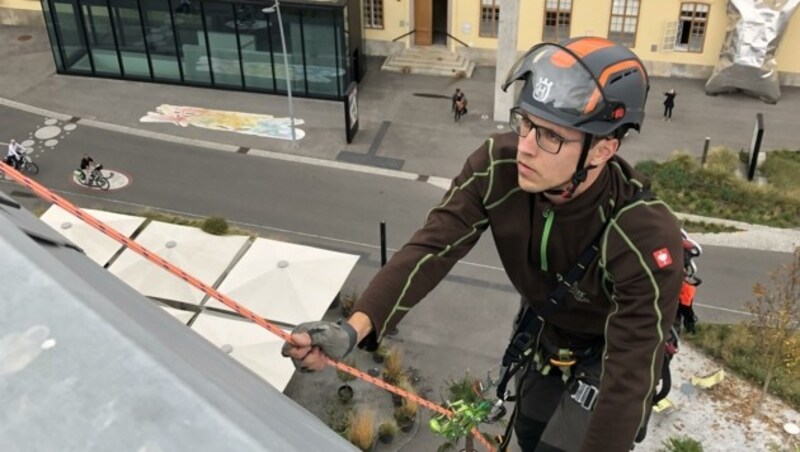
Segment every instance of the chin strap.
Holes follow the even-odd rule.
[[[568,185],[563,189],[554,189],[546,190],[545,193],[555,195],[560,195],[565,199],[571,199],[579,185],[587,179],[589,170],[596,168],[595,165],[584,166],[593,141],[594,135],[586,133],[584,136],[582,151],[575,171],[570,180],[561,185]]]

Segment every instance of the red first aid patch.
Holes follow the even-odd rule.
[[[653,252],[652,254],[659,268],[663,268],[671,264],[672,264],[672,259],[670,254],[667,248],[663,248]]]

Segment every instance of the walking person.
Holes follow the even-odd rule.
[[[452,111],[454,114],[454,121],[456,122],[460,121],[461,117],[467,113],[467,104],[468,102],[465,94],[460,88],[456,88],[455,93],[451,96],[452,104]]]
[[[664,115],[663,117],[665,121],[670,122],[672,116],[672,112],[675,105],[675,98],[677,94],[673,88],[668,91],[664,93],[665,98],[663,103],[664,107]]]
[[[511,132],[494,135],[469,156],[441,202],[429,212],[425,223],[375,276],[354,306],[351,317],[336,322],[309,322],[299,325],[281,351],[303,372],[324,369],[327,356],[341,361],[357,345],[373,351],[388,332],[447,275],[454,265],[472,249],[484,231],[490,230],[503,267],[522,300],[516,331],[529,332],[525,365],[517,375],[515,413],[510,418],[522,451],[628,452],[645,429],[664,357],[665,341],[676,315],[683,276],[682,238],[678,222],[666,204],[648,190],[649,183],[617,154],[628,129],[641,130],[649,81],[643,65],[633,52],[604,38],[584,37],[536,45],[514,64],[501,88],[505,90],[518,80],[524,84],[509,117]],[[468,331],[456,340],[472,341]]]

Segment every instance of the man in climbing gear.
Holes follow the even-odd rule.
[[[425,223],[376,275],[355,305],[350,319],[335,328],[354,330],[357,344],[370,350],[469,252],[484,231],[490,228],[504,269],[523,300],[511,352],[516,372],[515,412],[511,420],[522,451],[628,452],[646,427],[664,359],[665,343],[677,311],[683,271],[683,255],[680,227],[668,207],[648,190],[648,183],[617,153],[626,132],[641,129],[650,81],[640,60],[627,48],[602,38],[587,37],[536,45],[515,63],[503,85],[504,90],[517,81],[525,83],[509,116],[512,132],[492,136],[469,157],[440,204],[431,210]],[[339,360],[348,333],[324,336],[296,333],[283,350],[301,369],[318,370],[325,366],[325,352]]]

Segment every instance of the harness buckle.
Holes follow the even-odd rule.
[[[592,411],[596,403],[599,394],[599,390],[596,386],[586,383],[582,380],[577,380],[578,386],[574,393],[570,397],[577,402],[582,408],[588,411]]]
[[[549,359],[550,365],[561,368],[570,367],[576,364],[577,360],[575,359],[574,354],[571,350],[567,349],[559,349],[557,355]]]

